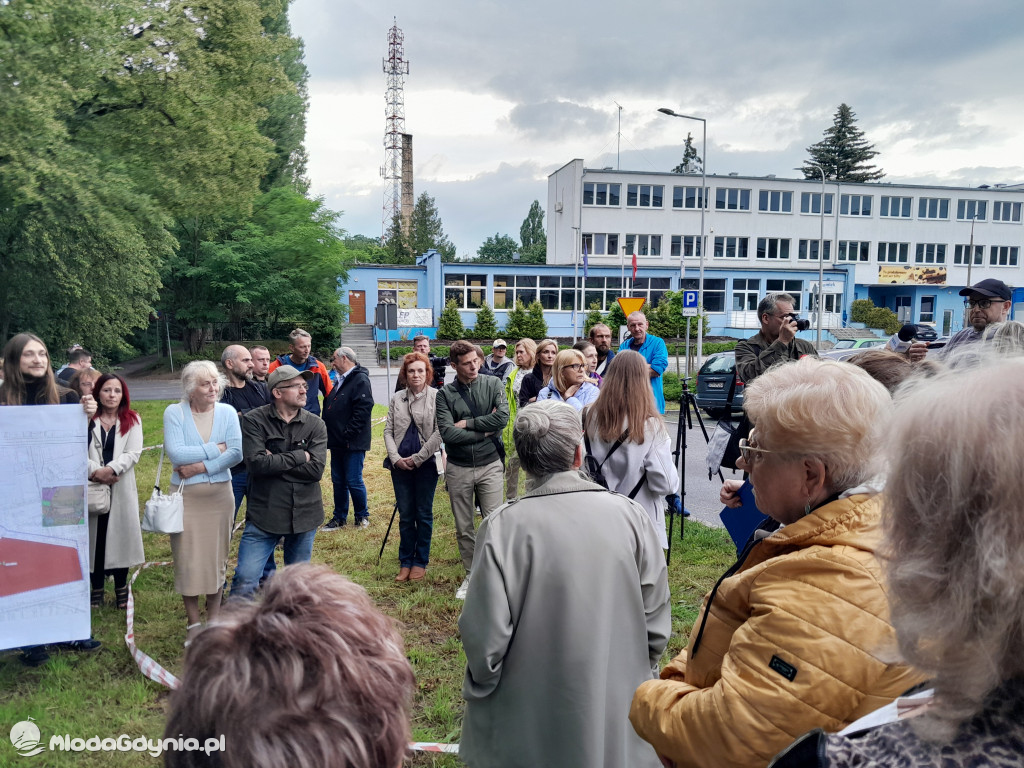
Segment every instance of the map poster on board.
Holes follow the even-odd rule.
[[[80,405],[0,406],[0,531],[0,649],[84,639],[91,636],[89,598],[89,531],[86,492],[88,471],[87,454],[87,418]]]

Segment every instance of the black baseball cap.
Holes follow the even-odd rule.
[[[990,298],[996,298],[1006,301],[1011,300],[1012,296],[1011,288],[998,279],[989,278],[983,280],[972,286],[967,287],[959,291],[959,295],[964,296],[968,296],[975,294]]]

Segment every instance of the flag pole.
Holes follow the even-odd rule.
[[[573,227],[576,236],[574,238],[574,308],[572,316],[573,334],[573,342],[574,344],[578,341],[577,332],[577,314],[580,301],[579,292],[579,252],[578,247],[580,227]]]

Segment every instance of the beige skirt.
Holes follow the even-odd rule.
[[[230,482],[208,483],[204,482],[183,486],[184,510],[183,533],[170,535],[174,566],[176,591],[186,597],[217,593],[224,584],[234,513],[234,499]]]

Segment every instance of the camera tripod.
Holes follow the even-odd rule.
[[[682,379],[682,392],[679,402],[680,406],[673,457],[681,480],[681,507],[685,510],[686,480],[686,448],[687,444],[686,431],[693,428],[693,414],[696,414],[697,421],[706,443],[711,440],[701,415],[694,395],[689,389],[689,383],[692,377],[688,376]],[[669,547],[666,562],[670,563],[675,514],[670,519],[668,537]],[[684,528],[684,516],[680,514],[680,530],[679,539],[683,540]],[[718,474],[720,479],[724,482],[724,477],[719,469]]]

